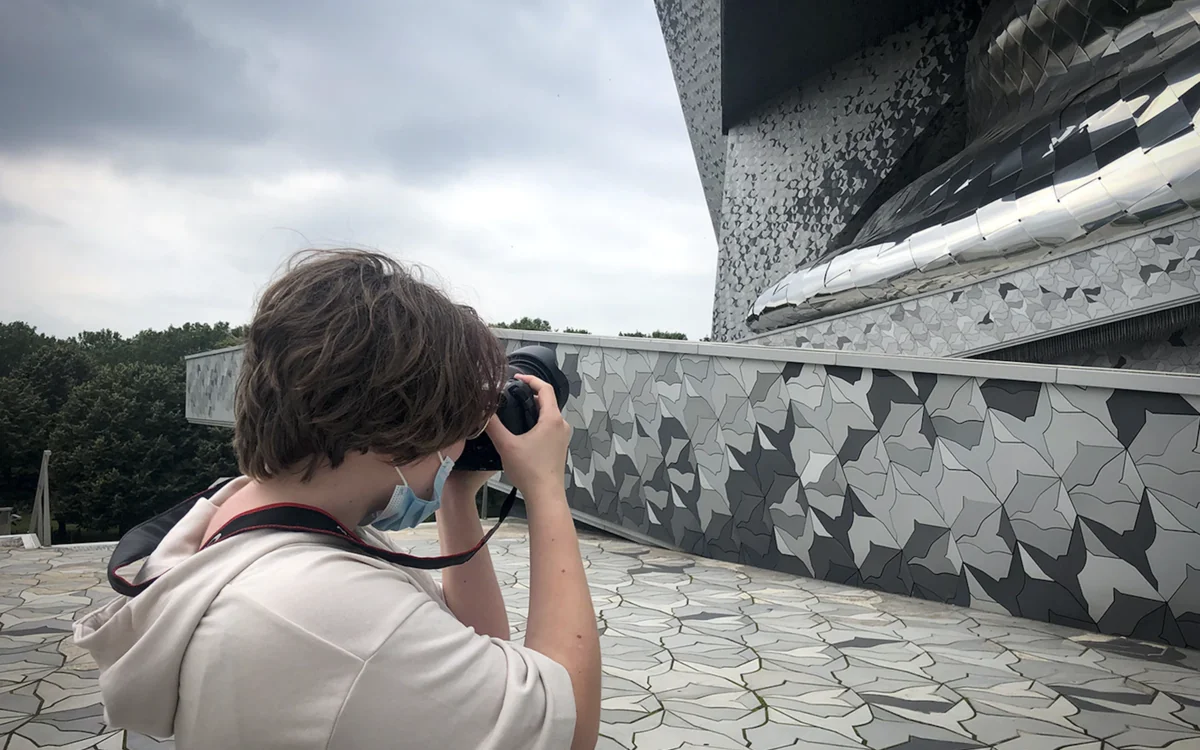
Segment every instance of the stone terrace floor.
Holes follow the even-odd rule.
[[[946,750],[987,747],[1018,749],[1200,748],[1200,654],[1002,616],[870,592],[686,556],[597,535],[584,535],[582,542],[602,628],[605,671],[601,748],[651,750],[695,748],[892,748]],[[71,624],[80,614],[112,596],[102,577],[108,548],[57,548],[46,550],[0,550],[0,750],[59,747],[112,749],[170,746],[105,728],[101,717],[95,666],[70,641]],[[494,537],[492,548],[516,628],[522,629],[527,600],[527,546],[521,524],[511,523]],[[432,553],[432,526],[410,532],[414,552]]]

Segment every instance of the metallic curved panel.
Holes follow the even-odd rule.
[[[990,4],[969,47],[966,79],[973,136],[978,136],[1013,118],[1029,118],[1031,114],[1045,108],[1061,109],[1084,88],[1121,71],[1125,56],[1152,49],[1154,43],[1141,21],[1142,17],[1171,7],[1172,0],[1002,0]]]
[[[753,330],[763,331],[977,280],[1065,254],[1163,220],[1194,215],[1200,207],[1200,136],[1195,129],[1200,106],[1200,0],[1133,2],[1129,0],[1042,0],[1013,4],[1001,1],[991,9],[975,40],[968,74],[971,115],[979,136],[960,154],[888,200],[864,226],[856,242],[794,272],[759,296],[746,320]],[[1004,7],[1009,21],[1001,23],[996,6]]]

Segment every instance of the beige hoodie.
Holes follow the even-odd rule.
[[[180,750],[391,748],[553,750],[569,748],[576,718],[568,672],[549,658],[521,646],[477,634],[454,618],[431,576],[355,553],[341,543],[319,535],[270,531],[251,531],[197,552],[202,535],[218,506],[247,481],[242,477],[201,501],[171,530],[138,574],[136,581],[162,576],[136,598],[120,597],[76,623],[76,642],[98,662],[106,719],[112,726],[162,738],[173,735]],[[364,530],[372,543],[391,547],[384,535]]]

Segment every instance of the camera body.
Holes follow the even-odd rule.
[[[529,345],[517,349],[508,356],[507,378],[503,386],[497,411],[497,415],[503,425],[514,434],[522,434],[531,430],[538,420],[539,412],[533,388],[514,377],[518,374],[532,375],[550,384],[554,390],[558,406],[561,410],[565,405],[569,395],[569,384],[565,375],[558,366],[555,352],[547,347],[539,345]],[[461,455],[455,463],[456,469],[469,470],[497,471],[502,469],[502,461],[489,436],[485,433],[467,442]]]

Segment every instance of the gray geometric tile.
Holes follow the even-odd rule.
[[[846,748],[1080,748],[1104,739],[1111,748],[1158,747],[1184,748],[1200,742],[1200,653],[1174,647],[1096,635],[1057,626],[827,583],[777,572],[693,557],[584,531],[581,546],[601,621],[604,672],[600,747],[607,749],[789,747]],[[31,681],[0,686],[0,724],[10,736],[8,748],[157,748],[172,745],[107,729],[102,724],[94,668],[71,655],[58,633],[47,631],[18,641],[32,653],[61,653],[68,661]],[[36,563],[41,571],[22,589],[46,616],[72,618],[109,597],[100,586],[107,550],[42,550],[0,551],[0,582],[10,566]],[[489,546],[513,620],[523,619],[528,590],[528,544],[524,525],[512,520],[496,534]],[[397,537],[417,555],[437,550],[436,531],[429,523]],[[52,606],[48,591],[92,590],[95,600],[63,596]],[[0,631],[9,649],[16,642]]]
[[[1176,644],[1200,645],[1200,577],[1186,586],[1183,571],[1200,568],[1200,545],[1187,545],[1200,529],[1200,412],[1182,396],[1048,384],[712,357],[710,391],[691,385],[697,401],[681,418],[656,407],[616,454],[595,416],[610,413],[621,392],[583,391],[567,403],[568,420],[597,426],[572,441],[569,497],[574,508],[690,552],[817,578]],[[687,377],[678,355],[642,350],[620,357],[613,348],[551,343],[569,379],[579,378],[572,368],[602,348],[605,359],[629,368],[621,380],[660,390]],[[701,404],[717,417],[714,429],[689,416]]]

